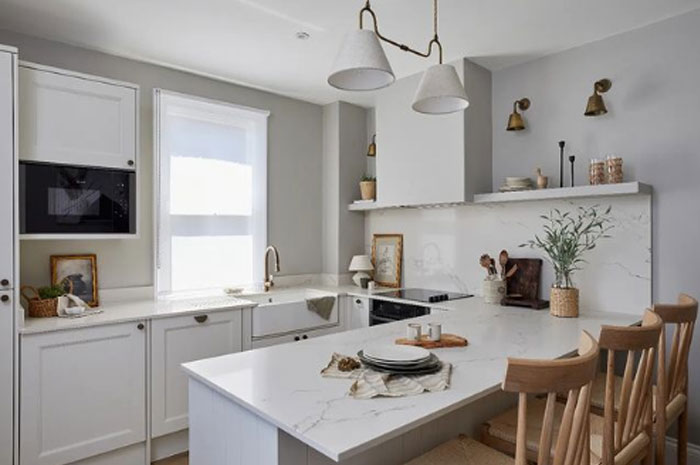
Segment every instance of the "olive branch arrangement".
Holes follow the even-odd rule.
[[[594,249],[598,240],[612,237],[608,234],[612,227],[610,215],[612,207],[608,207],[603,213],[599,212],[599,205],[588,207],[578,207],[576,213],[568,212],[562,212],[558,209],[551,210],[548,215],[541,215],[541,219],[545,220],[543,237],[536,235],[534,239],[519,246],[542,250],[546,255],[549,262],[553,265],[555,274],[555,282],[554,287],[567,288],[574,287],[571,277],[572,273],[581,269],[582,265],[587,262],[582,258],[586,252]]]

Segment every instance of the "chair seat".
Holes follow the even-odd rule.
[[[606,380],[606,373],[602,372],[597,372],[591,392],[591,404],[594,409],[602,413],[604,410],[605,402]],[[615,375],[615,387],[614,400],[615,412],[619,411],[623,378]]]
[[[515,449],[518,413],[517,408],[513,408],[488,421],[484,426],[482,440],[486,444],[507,453],[513,454]],[[536,461],[539,450],[539,442],[546,403],[545,399],[534,399],[528,402],[526,441],[528,460]],[[591,449],[590,460],[591,464],[597,464],[601,462],[604,425],[604,418],[597,415],[591,414],[591,436],[590,445]],[[561,421],[565,405],[559,402],[555,403],[554,426],[551,454],[554,454]]]
[[[405,464],[406,465],[514,465],[514,459],[483,444],[464,435],[460,436],[444,443]]]

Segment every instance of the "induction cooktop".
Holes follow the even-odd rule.
[[[403,288],[397,290],[378,292],[377,295],[392,297],[420,302],[425,302],[432,303],[460,299],[474,296],[471,294],[461,293],[427,289],[415,288]]]

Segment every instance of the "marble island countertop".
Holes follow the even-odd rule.
[[[347,396],[351,381],[322,378],[319,373],[334,352],[350,355],[367,346],[380,343],[392,344],[395,339],[405,335],[405,321],[339,333],[295,343],[202,360],[182,365],[190,376],[335,461],[340,461],[373,447],[498,390],[503,376],[506,357],[549,358],[561,357],[575,350],[581,330],[587,330],[597,338],[602,324],[629,325],[640,320],[637,314],[588,313],[576,319],[557,319],[547,312],[485,304],[479,297],[439,303],[440,308],[451,311],[439,312],[411,321],[442,322],[443,331],[464,336],[470,341],[466,348],[438,349],[433,351],[443,360],[453,364],[451,387],[447,391],[400,398],[377,398],[370,400],[357,400]]]

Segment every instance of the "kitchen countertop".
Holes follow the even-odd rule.
[[[335,461],[343,460],[406,432],[498,390],[504,373],[506,356],[549,359],[563,356],[575,350],[582,330],[586,330],[598,338],[601,324],[630,325],[640,321],[638,315],[604,313],[586,314],[574,319],[562,319],[551,317],[548,312],[486,304],[479,297],[439,303],[440,307],[446,310],[413,320],[425,323],[435,321],[443,323],[443,332],[459,334],[469,339],[469,347],[433,350],[442,360],[453,364],[451,387],[447,391],[400,398],[377,398],[370,400],[357,400],[347,396],[351,380],[321,378],[319,372],[327,364],[333,352],[351,355],[366,346],[381,343],[392,344],[395,339],[405,335],[406,321],[338,333],[305,341],[197,361],[183,365],[189,375]]]
[[[146,299],[104,302],[99,308],[103,312],[78,318],[24,318],[24,325],[19,328],[19,332],[24,335],[110,324],[196,314],[205,311],[211,312],[256,307],[256,303],[245,299],[252,296],[271,295],[305,289],[313,289],[333,293],[340,296],[347,295],[366,297],[371,296],[372,292],[355,286],[322,286],[306,285],[274,288],[268,293],[257,291],[245,291],[239,294],[227,295],[222,292],[202,294],[198,296],[192,296],[164,299]],[[382,292],[388,289],[378,289],[373,292]],[[387,300],[401,300],[388,298]]]

